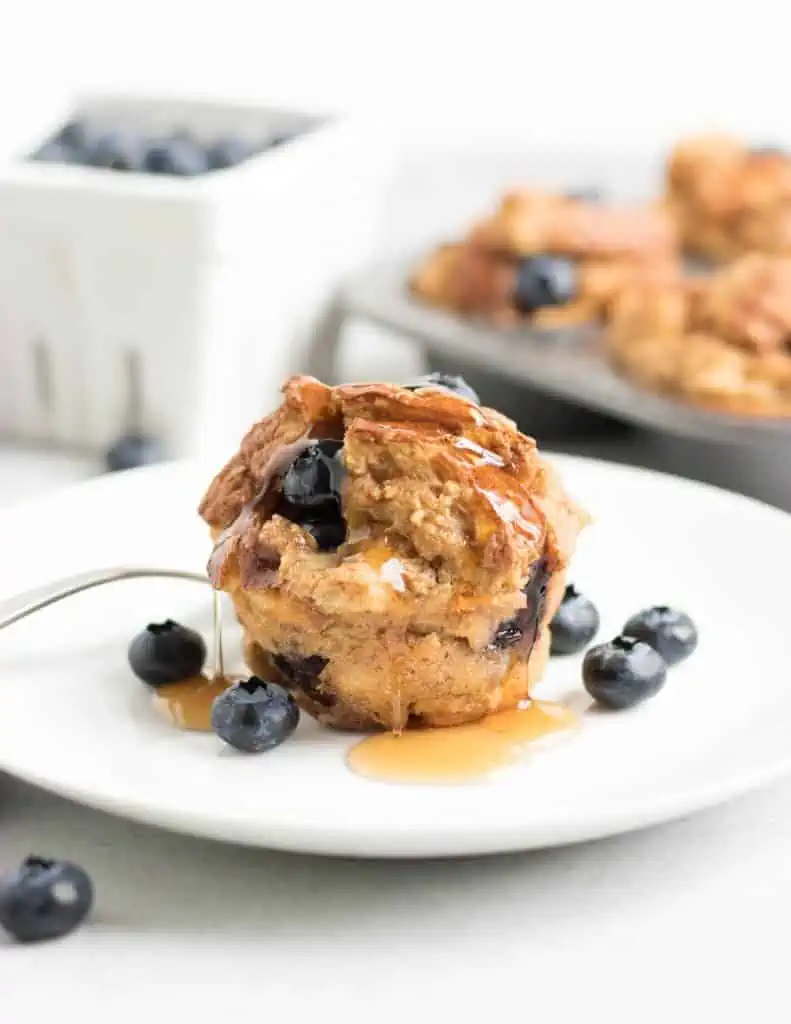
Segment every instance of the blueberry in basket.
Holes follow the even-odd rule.
[[[55,135],[53,140],[61,144],[70,148],[78,153],[86,148],[89,143],[90,135],[87,125],[82,120],[74,119],[63,125]]]
[[[593,602],[577,590],[575,585],[571,584],[566,587],[562,601],[551,623],[551,654],[556,655],[569,655],[578,653],[592,641],[598,631],[600,623],[599,613]]]
[[[407,386],[408,390],[419,390],[425,388],[433,388],[448,391],[467,399],[476,404],[480,404],[480,398],[472,387],[461,376],[434,372],[420,377],[412,383]]]
[[[246,680],[236,683],[215,699],[212,709],[212,728],[217,735],[230,746],[246,753],[259,753],[274,749],[290,737],[297,727],[300,715],[298,707],[289,693],[278,684],[265,681],[255,675]]]
[[[65,124],[28,157],[33,161],[51,163],[67,163],[119,171],[134,171],[168,176],[193,177],[207,172],[236,166],[258,153],[283,144],[293,138],[293,134],[272,135],[258,146],[236,134],[225,134],[205,144],[185,128],[150,136],[118,126],[108,125],[98,127],[74,118]]]
[[[623,632],[648,644],[658,652],[669,666],[676,665],[690,656],[696,649],[698,642],[698,632],[693,620],[685,613],[664,605],[659,605],[645,609],[631,617],[624,626]]]
[[[31,160],[36,162],[69,164],[78,162],[78,156],[76,152],[67,145],[55,139],[46,142],[31,155]]]
[[[565,257],[548,255],[530,256],[521,261],[517,268],[513,300],[518,311],[524,314],[531,314],[545,307],[565,305],[575,299],[578,291],[579,270],[575,261]]]
[[[186,177],[199,175],[206,172],[209,168],[206,152],[198,142],[185,133],[179,133],[169,138],[157,139],[151,141],[146,148],[142,167],[150,173]]]
[[[31,855],[15,870],[0,878],[0,926],[13,938],[20,942],[33,942],[62,937],[77,928],[89,914],[93,903],[93,887],[90,877],[81,867],[68,862]]]
[[[133,672],[144,682],[154,687],[187,680],[200,674],[206,659],[206,645],[198,633],[169,619],[161,623],[151,623],[132,639],[128,652],[128,660]]]
[[[636,705],[656,695],[664,686],[667,675],[667,664],[654,648],[634,637],[621,635],[609,642],[597,645],[589,650],[584,657],[582,671],[584,685],[589,694],[602,706],[611,710],[623,710]]]
[[[214,141],[206,150],[207,170],[220,170],[238,165],[254,154],[254,148],[245,140],[238,136],[230,135]]]
[[[84,150],[84,162],[95,167],[121,171],[141,171],[143,167],[144,150],[139,139],[134,134],[118,131],[99,134]]]

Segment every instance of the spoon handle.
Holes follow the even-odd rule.
[[[206,574],[195,573],[186,571],[154,568],[117,567],[113,568],[99,569],[74,575],[22,593],[0,603],[0,630],[48,606],[73,595],[102,585],[123,580],[145,578],[166,578],[179,579],[209,584]]]

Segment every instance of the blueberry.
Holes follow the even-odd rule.
[[[658,652],[669,666],[676,665],[691,655],[697,647],[698,641],[697,630],[691,618],[683,612],[662,605],[646,609],[632,616],[624,626],[623,633],[636,638],[648,644]]]
[[[156,686],[177,682],[197,676],[202,670],[206,656],[206,646],[200,634],[171,620],[160,623],[152,623],[133,638],[128,651],[128,660],[133,672],[146,683]]]
[[[300,524],[313,536],[320,551],[330,551],[335,550],[346,540],[347,528],[345,520],[339,515],[335,517],[304,520]]]
[[[526,597],[527,615],[521,622],[525,637],[525,641],[532,650],[543,614],[550,577],[547,559],[543,556],[531,566],[530,577],[522,589]]]
[[[86,149],[85,161],[91,166],[101,168],[124,171],[139,171],[143,170],[144,151],[140,140],[129,133],[117,132],[107,132],[96,137]]]
[[[87,916],[93,904],[93,885],[88,875],[82,868],[68,862],[29,855],[18,869],[0,879],[0,924],[12,937],[21,942],[32,942],[64,936],[81,924]]]
[[[449,391],[480,405],[480,398],[474,390],[461,376],[435,372],[420,377],[406,388],[410,390],[418,390],[424,388],[431,388]]]
[[[30,155],[30,159],[37,162],[58,163],[68,164],[77,162],[77,156],[74,150],[64,143],[54,140],[47,141],[37,150]]]
[[[84,122],[76,119],[64,124],[55,135],[54,140],[74,150],[78,151],[82,150],[87,146],[89,139],[89,132],[87,127]]]
[[[250,753],[257,753],[269,750],[279,745],[293,733],[299,721],[299,710],[293,699],[284,688],[275,683],[264,681],[253,675],[250,679],[235,684],[215,699],[212,710],[212,727],[216,734],[233,748]]]
[[[530,314],[544,307],[564,305],[576,297],[578,286],[578,267],[574,261],[563,256],[529,256],[518,265],[513,300],[517,309],[524,314]]]
[[[328,659],[320,655],[296,656],[287,657],[276,653],[272,659],[275,667],[280,674],[287,688],[301,692],[317,703],[326,707],[332,707],[337,701],[337,697],[320,680],[321,674],[328,663]]]
[[[500,623],[495,632],[489,647],[500,650],[506,649],[515,645],[521,641],[524,635],[523,624],[523,620],[527,610],[521,611],[511,618]]]
[[[277,513],[301,526],[314,538],[320,551],[328,551],[337,549],[346,540],[347,526],[339,505],[334,503],[313,509],[307,509],[301,506],[294,506],[284,500],[277,508]]]
[[[551,623],[551,653],[555,655],[565,655],[576,654],[587,646],[597,633],[600,622],[598,610],[590,600],[576,590],[573,585],[568,585],[566,589],[561,603]]]
[[[325,439],[313,443],[298,456],[287,470],[283,478],[283,497],[292,507],[310,511],[329,506],[341,507],[341,488],[346,473],[341,456],[343,445],[341,441]]]
[[[213,170],[228,168],[241,163],[253,154],[253,147],[245,140],[237,136],[228,136],[217,140],[207,148],[206,154],[208,169]]]
[[[628,708],[656,695],[662,688],[666,680],[667,666],[662,657],[648,644],[629,636],[620,636],[609,642],[592,647],[584,657],[582,669],[583,680],[586,690],[601,705],[609,709],[619,710]]]
[[[202,147],[193,139],[185,135],[178,135],[170,138],[155,140],[149,143],[144,156],[144,169],[151,173],[181,176],[195,176],[208,171],[207,157]]]
[[[128,434],[123,436],[109,448],[105,455],[105,466],[108,471],[113,472],[131,469],[161,461],[164,457],[164,453],[159,443],[155,439],[138,434]]]
[[[345,541],[347,533],[347,525],[339,509],[318,510],[314,513],[308,515],[301,509],[296,509],[284,503],[278,510],[280,514],[301,526],[313,537],[320,551],[329,551],[337,549]]]
[[[341,511],[341,491],[346,472],[341,458],[342,442],[336,440],[324,439],[313,443],[298,456],[283,475],[283,499],[277,509],[278,513],[306,529],[314,538],[320,550],[333,550],[345,541],[347,527]]]

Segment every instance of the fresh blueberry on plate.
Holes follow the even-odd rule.
[[[206,657],[206,646],[201,636],[192,630],[169,619],[162,623],[151,623],[132,639],[128,652],[128,660],[133,672],[143,681],[152,686],[158,686],[182,681],[201,674]]]
[[[658,605],[644,610],[634,615],[628,620],[623,629],[625,635],[632,636],[648,644],[658,652],[669,666],[674,666],[689,657],[698,645],[698,634],[695,624],[687,614],[664,605]]]
[[[77,865],[68,862],[29,855],[16,870],[0,878],[0,924],[11,937],[21,942],[33,942],[61,937],[72,931],[85,920],[93,905],[93,885],[87,873]]]
[[[588,645],[598,632],[600,621],[598,610],[592,601],[578,591],[572,583],[566,587],[562,601],[551,623],[551,654],[556,655],[569,655],[578,653]]]
[[[169,138],[154,140],[148,144],[144,157],[144,169],[151,173],[178,176],[195,176],[204,173],[209,169],[206,154],[202,146],[184,133]]]
[[[280,685],[253,676],[246,680],[235,684],[216,698],[212,710],[212,727],[215,733],[230,746],[247,753],[258,753],[270,750],[280,745],[294,732],[299,721],[299,709],[290,694]]]
[[[236,166],[250,157],[253,153],[253,148],[250,143],[238,136],[229,136],[218,139],[208,147],[206,151],[207,165],[209,170],[217,170]]]
[[[564,305],[574,300],[577,294],[579,271],[575,261],[561,256],[542,255],[525,258],[517,267],[515,288],[513,298],[516,307],[522,314],[531,314],[545,307]]]
[[[646,643],[630,636],[618,636],[614,640],[593,647],[585,655],[582,668],[583,682],[588,693],[603,707],[614,710],[622,710],[631,707],[656,695],[662,688],[666,680],[667,666],[660,654]]]
[[[114,472],[132,469],[162,461],[164,457],[164,453],[160,444],[155,439],[135,433],[124,435],[108,449],[105,455],[105,467],[110,472]]]
[[[480,398],[471,386],[460,376],[436,372],[422,376],[406,387],[410,390],[416,390],[433,388],[448,391],[467,399],[476,404],[480,404]]]

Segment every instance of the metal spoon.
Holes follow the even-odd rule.
[[[209,584],[208,577],[204,574],[185,571],[155,568],[117,567],[96,570],[74,575],[22,593],[0,603],[0,630],[46,607],[73,595],[106,584],[130,579],[149,578],[167,578],[178,579]]]

